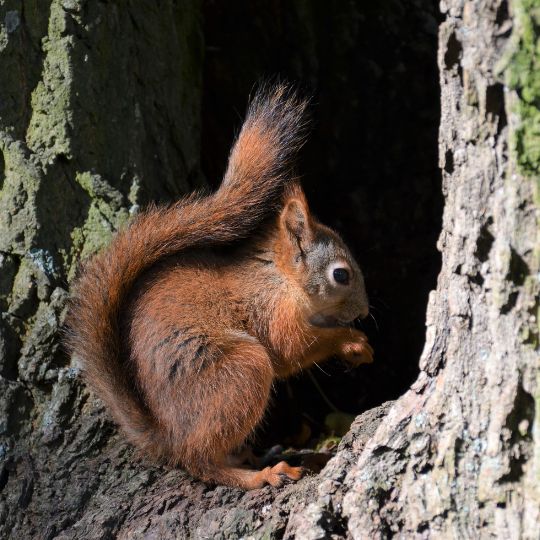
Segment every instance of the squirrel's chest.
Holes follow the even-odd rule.
[[[312,338],[306,316],[301,307],[294,297],[286,297],[275,305],[268,322],[266,337],[266,345],[273,360],[278,376],[287,376],[301,369],[304,365],[304,359],[311,344]]]

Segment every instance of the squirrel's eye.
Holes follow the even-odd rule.
[[[335,268],[333,271],[333,277],[336,282],[343,285],[347,285],[349,283],[350,277],[349,272],[347,269],[343,268]]]

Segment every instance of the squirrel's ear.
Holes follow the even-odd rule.
[[[298,246],[302,250],[303,246],[310,242],[312,238],[312,228],[310,214],[304,197],[299,198],[293,197],[286,201],[280,217],[281,228]]]

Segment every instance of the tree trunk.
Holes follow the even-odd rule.
[[[512,2],[509,15],[506,3],[483,1],[463,3],[450,1],[442,3],[446,17],[439,30],[439,57],[442,113],[439,142],[445,201],[443,227],[438,246],[444,257],[436,291],[431,295],[427,313],[426,343],[420,362],[421,373],[415,384],[397,403],[348,474],[344,511],[351,534],[356,537],[400,533],[407,536],[537,538],[539,534],[540,471],[538,433],[538,273],[539,263],[538,210],[534,202],[540,168],[538,148],[538,92],[537,77],[538,51],[532,50],[538,39],[538,8],[533,12],[533,2]]]
[[[405,393],[358,416],[325,469],[279,490],[269,487],[252,492],[204,485],[181,471],[160,467],[137,457],[111,423],[99,401],[81,382],[78,367],[60,350],[58,337],[69,287],[79,259],[97,250],[140,204],[173,199],[204,182],[200,169],[200,122],[211,132],[216,124],[200,113],[203,90],[203,6],[198,2],[87,2],[83,0],[17,1],[0,2],[0,310],[0,536],[18,538],[384,538],[399,534],[406,538],[538,538],[540,534],[539,305],[540,273],[539,210],[540,147],[539,10],[535,0],[469,0],[442,0],[438,52],[441,99],[439,162],[443,178],[444,212],[438,247],[443,257],[436,288],[429,296],[424,347],[417,379]],[[310,47],[316,40],[314,6],[337,13],[344,8],[296,0],[294,30]],[[431,4],[412,1],[394,4],[377,19],[399,26],[408,9],[431,14]],[[386,103],[412,105],[419,118],[423,94],[407,97],[405,87]],[[360,1],[337,26],[350,31],[364,17]],[[215,80],[220,67],[211,61],[206,80]],[[420,196],[411,188],[407,208]],[[411,132],[409,138],[419,140],[427,131]],[[413,213],[407,219],[434,223]],[[340,86],[331,102],[339,108]],[[386,380],[375,381],[382,394]],[[410,48],[423,61],[426,53]]]

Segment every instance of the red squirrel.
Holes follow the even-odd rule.
[[[259,91],[249,106],[247,116],[231,152],[221,187],[212,195],[191,195],[170,206],[152,207],[136,216],[128,227],[118,233],[107,248],[84,263],[74,283],[67,323],[67,347],[82,363],[86,380],[101,398],[130,441],[147,455],[183,469],[204,481],[249,489],[265,485],[280,486],[286,478],[298,480],[303,471],[284,462],[258,471],[239,467],[237,453],[264,416],[274,379],[282,379],[334,355],[355,365],[371,362],[373,351],[363,333],[351,327],[352,321],[369,313],[362,272],[339,235],[314,219],[298,181],[292,176],[291,163],[305,137],[305,102],[283,84]]]

